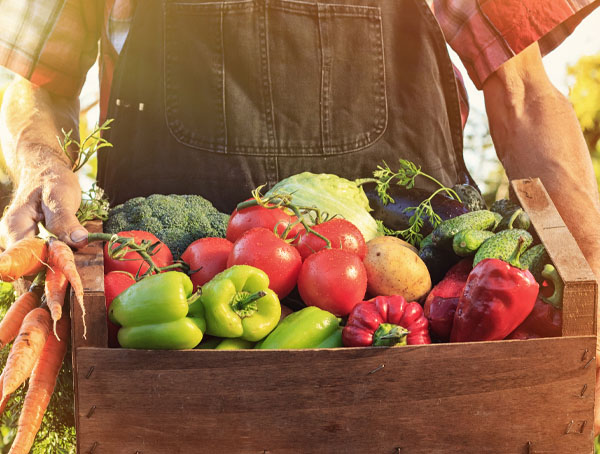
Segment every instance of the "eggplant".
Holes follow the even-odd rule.
[[[389,188],[388,193],[395,201],[384,206],[374,187],[368,187],[363,187],[367,196],[370,206],[373,210],[370,214],[376,219],[381,220],[386,227],[395,230],[404,230],[408,228],[410,217],[414,214],[414,210],[405,211],[405,209],[412,207],[416,207],[424,200],[431,196],[431,192],[426,190],[417,188],[407,189],[403,187],[395,185]],[[442,193],[438,193],[432,200],[431,204],[435,213],[440,216],[442,220],[453,218],[469,211],[467,207],[462,203],[447,196]],[[433,229],[433,225],[426,218],[420,232],[424,236],[428,235]]]

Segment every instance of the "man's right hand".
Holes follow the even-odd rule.
[[[48,152],[48,158],[44,164],[34,164],[21,172],[13,200],[0,221],[0,245],[5,248],[22,238],[35,235],[38,231],[37,223],[41,221],[47,229],[63,241],[74,247],[83,247],[87,242],[87,232],[77,220],[76,213],[81,203],[81,190],[76,176],[62,161],[53,159]]]
[[[81,190],[76,176],[72,171],[72,164],[61,149],[57,140],[63,135],[62,131],[78,131],[79,101],[77,96],[67,97],[56,96],[24,79],[16,77],[5,91],[0,114],[0,137],[2,149],[15,191],[13,200],[0,221],[0,246],[7,247],[19,239],[37,234],[37,223],[41,221],[47,229],[71,246],[80,247],[87,243],[87,232],[75,218],[81,199]]]

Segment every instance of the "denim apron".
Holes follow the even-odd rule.
[[[425,0],[222,0],[146,0],[140,2],[114,75],[107,118],[115,118],[107,137],[114,147],[100,151],[98,179],[113,205],[134,197],[158,193],[201,194],[220,210],[228,213],[258,185],[270,187],[283,178],[304,171],[335,174],[351,179],[368,177],[383,160],[395,169],[399,158],[410,159],[446,185],[471,181],[462,157],[462,132],[456,81],[441,30]]]

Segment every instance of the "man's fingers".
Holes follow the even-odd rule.
[[[42,193],[41,207],[44,215],[45,223],[46,228],[64,242],[73,247],[79,248],[86,245],[88,233],[79,222],[76,217],[76,214],[81,202],[81,190],[76,176],[71,172],[67,172],[62,174],[60,179],[45,187]]]
[[[41,218],[37,212],[26,205],[11,206],[2,217],[0,224],[0,248],[5,249],[22,238],[34,236],[37,232],[37,223]]]
[[[87,243],[88,232],[78,221],[74,214],[58,211],[60,212],[48,212],[45,214],[46,226],[47,229],[54,234],[62,241],[73,247],[78,248],[85,246]]]

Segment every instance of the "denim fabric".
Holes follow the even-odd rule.
[[[334,173],[351,179],[370,176],[378,164],[385,161],[393,168],[399,157],[410,159],[446,184],[469,181],[462,157],[462,132],[455,77],[442,34],[425,0],[330,0],[323,2],[286,0],[198,1],[147,0],[139,6],[114,75],[108,118],[116,118],[107,137],[115,147],[100,153],[99,181],[114,204],[135,196],[156,193],[197,193],[209,199],[222,211],[230,211],[258,185],[271,185],[290,175],[304,171]]]

